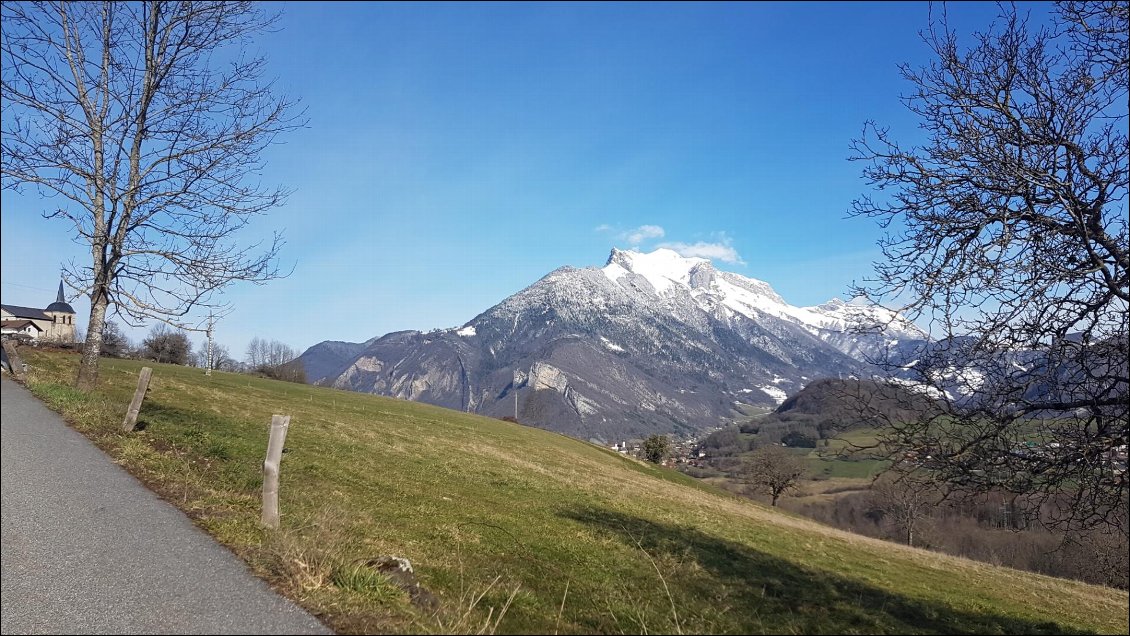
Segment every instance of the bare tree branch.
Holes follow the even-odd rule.
[[[956,495],[1003,489],[1023,496],[1033,514],[1063,528],[1089,528],[1110,523],[1126,535],[1128,384],[1128,306],[1130,299],[1127,194],[1130,179],[1127,95],[1127,6],[1119,2],[1063,2],[1051,27],[1033,30],[1015,9],[1006,6],[1001,20],[963,49],[945,21],[933,24],[923,37],[936,59],[924,68],[901,67],[913,91],[902,99],[929,138],[920,148],[900,145],[887,130],[870,122],[853,145],[855,160],[865,162],[864,176],[882,194],[854,201],[852,214],[873,219],[888,231],[880,243],[886,259],[876,265],[876,275],[854,291],[875,301],[899,304],[913,317],[930,323],[935,341],[911,355],[884,360],[888,377],[923,388],[940,404],[918,418],[887,422],[883,444],[902,468],[926,476]]]

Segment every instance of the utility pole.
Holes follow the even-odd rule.
[[[214,316],[210,312],[207,333],[206,371],[205,375],[210,376],[212,371],[214,351]]]

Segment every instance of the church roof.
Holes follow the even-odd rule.
[[[19,306],[4,304],[0,306],[5,311],[17,318],[51,321],[51,318],[46,315],[43,310]]]

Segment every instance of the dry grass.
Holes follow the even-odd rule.
[[[194,370],[155,364],[154,387],[140,414],[146,430],[128,437],[116,432],[141,364],[106,360],[101,391],[88,397],[68,389],[76,361],[70,356],[31,352],[33,390],[122,463],[246,560],[257,573],[341,632],[543,633],[688,632],[765,633],[1032,633],[1127,632],[1127,595],[1123,592],[999,568],[853,535],[734,497],[674,472],[632,461],[598,447],[544,431],[413,403],[219,373],[207,378]],[[272,412],[293,416],[281,473],[282,527],[276,533],[258,527],[259,474]],[[422,583],[439,598],[439,610],[423,610],[380,578],[350,565],[384,554],[410,558]]]

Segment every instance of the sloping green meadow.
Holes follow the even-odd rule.
[[[251,569],[340,632],[527,633],[1128,633],[1126,592],[1009,570],[851,535],[726,495],[680,474],[625,458],[600,447],[542,430],[410,402],[217,372],[154,364],[153,382],[139,419],[145,429],[126,435],[118,430],[143,363],[104,359],[100,391],[88,395],[71,388],[77,355],[26,350],[32,390],[128,469],[248,562]],[[292,415],[281,472],[281,529],[269,532],[259,526],[261,474],[270,420],[273,413]],[[426,593],[414,598],[365,564],[383,554],[409,558]]]

